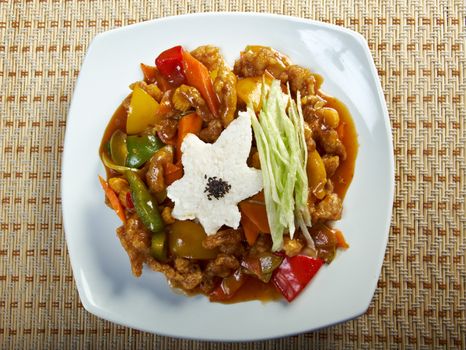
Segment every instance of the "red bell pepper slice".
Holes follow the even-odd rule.
[[[293,257],[285,257],[282,263],[275,271],[272,279],[274,284],[287,300],[289,302],[295,299],[315,275],[324,263],[323,259],[317,258],[318,259],[303,255],[298,255]]]
[[[126,200],[127,208],[132,209],[134,208],[134,204],[132,200],[131,192],[128,191],[126,194]]]
[[[177,87],[185,82],[189,85],[195,87],[200,93],[206,102],[212,114],[216,117],[218,117],[219,109],[219,100],[214,90],[211,78],[207,68],[187,51],[183,50],[182,46],[175,46],[161,53],[155,60],[159,72],[167,78],[169,82],[173,87]]]
[[[176,46],[164,51],[156,58],[155,62],[158,69],[163,75],[167,77],[170,83],[175,86],[181,85],[185,80],[183,60],[183,50],[182,46]]]

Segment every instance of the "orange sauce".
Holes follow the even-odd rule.
[[[244,285],[236,292],[232,298],[228,300],[223,302],[224,303],[229,304],[247,301],[255,300],[259,300],[263,302],[278,300],[282,299],[282,295],[275,287],[272,282],[266,283],[262,282],[256,278],[252,277],[248,277]]]
[[[116,130],[120,130],[126,132],[127,111],[122,102],[114,113],[104,132],[101,143],[99,149],[99,156],[104,152],[106,152],[107,144],[113,134]],[[118,175],[118,173],[111,169],[105,167],[107,179],[114,176]]]
[[[341,140],[345,146],[347,154],[347,159],[340,161],[340,165],[331,179],[334,184],[334,191],[343,199],[354,175],[355,162],[358,149],[357,135],[354,123],[348,110],[344,104],[336,98],[329,96],[318,90],[318,95],[324,98],[327,102],[326,106],[333,108],[338,111],[340,118],[339,135]],[[231,299],[222,303],[228,304],[253,300],[259,300],[263,302],[283,299],[282,295],[274,286],[272,282],[264,283],[253,277],[248,277],[246,282]],[[122,103],[114,113],[110,121],[105,130],[99,149],[99,155],[106,149],[108,142],[115,131],[119,129],[125,132],[126,128],[127,112]],[[321,76],[314,74],[317,88],[319,88],[323,81]],[[115,175],[112,170],[107,169],[107,176]]]
[[[104,132],[101,143],[99,149],[99,155],[105,150],[106,146],[112,135],[118,129],[124,132],[126,132],[127,111],[122,102],[114,113]]]
[[[334,192],[338,194],[339,197],[343,199],[354,176],[355,163],[358,149],[357,132],[352,118],[346,106],[336,98],[328,96],[322,93],[318,94],[326,100],[327,100],[327,106],[333,108],[338,111],[340,118],[340,124],[338,128],[340,138],[346,149],[347,156],[345,160],[340,160],[340,164],[334,175],[331,178],[334,185]]]

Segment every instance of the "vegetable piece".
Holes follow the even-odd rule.
[[[167,236],[165,232],[158,232],[157,234],[153,234],[151,238],[151,246],[150,251],[152,256],[157,260],[163,262],[167,261],[167,255],[168,257],[167,250],[168,252]]]
[[[133,209],[134,208],[134,204],[132,200],[131,194],[132,193],[128,191],[126,194],[126,200],[127,206],[129,209]]]
[[[317,254],[319,258],[323,259],[326,263],[330,263],[334,259],[338,245],[338,241],[336,235],[336,230],[333,229],[322,223],[317,223],[311,228],[310,232],[314,240],[317,250]]]
[[[292,239],[295,231],[295,220],[308,241],[309,247],[315,247],[307,228],[311,223],[309,211],[307,204],[308,190],[306,169],[307,149],[304,137],[304,123],[300,105],[300,97],[298,92],[297,98],[298,104],[294,102],[290,96],[283,93],[281,88],[280,81],[274,80],[271,85],[268,97],[265,99],[265,87],[262,88],[262,108],[258,119],[250,106],[247,111],[251,114],[253,127],[262,170],[267,217],[273,242],[272,250],[277,251],[283,246],[283,232],[288,231]]]
[[[308,154],[308,158],[306,170],[307,172],[309,187],[310,191],[319,199],[323,199],[326,193],[325,190],[325,185],[327,181],[327,176],[324,164],[320,155],[316,149]]]
[[[165,183],[167,186],[180,179],[183,175],[183,167],[179,164],[168,163],[164,163],[163,165],[164,171],[164,177]]]
[[[164,146],[162,142],[157,136],[153,135],[132,135],[127,137],[126,143],[127,149],[128,154],[126,160],[126,166],[133,168],[137,168],[141,167],[144,163],[150,159],[155,152]]]
[[[218,253],[218,249],[207,249],[203,247],[202,242],[207,236],[202,226],[192,221],[177,221],[169,227],[169,241],[168,245],[170,253],[174,256],[195,259],[212,259],[216,257]]]
[[[182,157],[181,147],[183,140],[188,133],[192,133],[198,135],[202,127],[202,118],[195,113],[191,113],[182,117],[179,121],[178,126],[178,130],[176,147],[177,161],[181,163],[181,155]]]
[[[349,248],[349,244],[346,241],[343,234],[340,230],[335,230],[335,236],[337,241],[338,247],[345,249]]]
[[[139,169],[131,168],[125,166],[121,166],[114,164],[112,160],[110,160],[106,153],[102,151],[101,156],[101,158],[103,163],[106,167],[119,173],[123,174],[127,171],[131,171],[137,173],[141,172],[140,171]]]
[[[116,194],[110,187],[106,181],[100,176],[99,175],[99,180],[104,191],[110,203],[110,204],[115,211],[118,216],[122,221],[124,223],[126,223],[126,219],[124,211],[124,209]]]
[[[272,276],[273,271],[280,266],[283,260],[283,257],[268,252],[264,252],[256,256],[249,256],[243,259],[241,265],[245,270],[246,273],[253,275],[260,280],[265,283],[269,282]]]
[[[248,199],[243,201],[239,203],[239,207],[242,214],[242,216],[247,216],[250,221],[257,227],[260,232],[265,233],[270,233],[270,229],[268,221],[266,207],[264,201],[264,194],[262,191]]]
[[[131,135],[139,133],[144,131],[148,127],[155,124],[156,119],[155,119],[157,111],[159,107],[159,103],[140,87],[136,86],[133,91],[128,112],[127,122],[126,127],[126,132]]]
[[[225,301],[232,298],[237,291],[243,286],[247,279],[247,275],[242,272],[241,268],[234,272],[234,274],[230,276],[223,279],[221,283],[209,296],[209,301]]]
[[[184,73],[188,84],[196,88],[200,93],[206,102],[210,110],[215,117],[219,117],[219,101],[217,96],[214,90],[212,82],[208,70],[204,65],[185,50],[183,50],[183,55]]]
[[[268,92],[273,79],[270,75],[264,74],[263,76],[242,78],[237,81],[236,89],[238,97],[248,106],[252,105],[254,110],[256,113],[260,111],[262,105],[261,102],[264,87],[266,92]]]
[[[126,142],[127,142],[127,136],[124,132],[120,130],[116,130],[112,135],[109,142],[109,149],[111,157],[113,161],[116,165],[124,166],[125,165],[128,153]]]
[[[129,171],[125,171],[125,176],[130,186],[133,203],[138,215],[147,229],[148,229],[155,234],[163,232],[164,224],[159,212],[156,200],[152,196],[139,176],[133,172]]]
[[[266,209],[273,242],[272,250],[276,251],[280,249],[283,243],[283,235],[286,229],[293,235],[295,229],[294,222],[294,188],[296,177],[297,158],[295,154],[298,148],[292,123],[288,117],[285,109],[289,98],[281,92],[280,81],[274,80],[267,99],[263,101],[263,105],[258,121],[254,112],[252,123],[260,158],[263,178]]]
[[[177,86],[181,84],[185,81],[184,69],[183,60],[183,48],[180,46],[176,46],[162,52],[156,59],[155,62],[159,70],[168,80],[171,85]]]
[[[305,140],[304,119],[301,106],[301,97],[298,90],[296,98],[297,103],[293,100],[290,101],[289,114],[295,128],[296,136],[298,141],[299,149],[297,153],[298,158],[297,177],[295,187],[295,213],[296,221],[307,241],[309,249],[315,252],[315,244],[307,228],[312,226],[311,218],[308,205],[308,201],[309,187],[306,169],[308,157],[307,145]]]
[[[238,79],[236,88],[239,99],[243,101],[247,105],[252,105],[255,112],[260,112],[260,107],[262,92],[262,82],[260,77],[248,77],[246,78]]]
[[[151,84],[156,82],[157,70],[157,68],[153,66],[146,65],[143,63],[141,63],[140,66],[144,76],[144,80],[147,84]]]
[[[285,257],[280,266],[276,269],[272,280],[277,289],[281,292],[288,302],[290,302],[297,297],[315,275],[323,264],[323,260],[319,258],[316,259],[305,255],[299,255],[292,257]]]
[[[258,237],[260,233],[260,231],[258,227],[250,220],[248,216],[243,214],[241,217],[241,225],[243,229],[244,234],[249,245],[253,246]]]

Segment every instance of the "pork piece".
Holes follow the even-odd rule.
[[[155,83],[151,84],[148,84],[144,81],[138,81],[130,85],[130,87],[133,91],[136,86],[141,88],[142,89],[146,92],[158,102],[160,102],[163,96],[163,93]]]
[[[250,250],[249,255],[259,255],[260,253],[269,252],[271,251],[272,245],[271,235],[269,234],[260,234],[256,240],[255,244],[252,246]]]
[[[218,138],[223,130],[222,122],[217,119],[215,119],[208,122],[205,128],[202,129],[199,134],[199,138],[205,142],[212,143],[214,143]]]
[[[245,51],[241,52],[240,57],[235,63],[234,67],[234,71],[238,76],[247,77],[253,77],[260,76],[267,71],[276,79],[282,79],[286,80],[286,69],[290,64],[290,59],[269,47],[259,46],[248,46]]]
[[[174,138],[177,132],[178,125],[178,121],[176,119],[168,118],[167,119],[163,119],[158,122],[158,135],[160,138],[162,142],[167,143]]]
[[[191,55],[205,65],[210,72],[216,69],[225,64],[224,60],[220,52],[220,48],[210,45],[203,45],[205,46],[200,46],[191,52]]]
[[[338,168],[340,163],[339,161],[339,157],[334,155],[324,155],[322,158],[325,167],[326,173],[329,178],[333,176]]]
[[[209,121],[214,119],[214,117],[210,111],[205,101],[202,97],[199,91],[194,87],[183,84],[177,88],[173,94],[172,99],[173,106],[180,111],[185,112],[192,107],[195,109],[197,114],[205,121]]]
[[[304,122],[304,135],[308,153],[309,153],[313,152],[316,148],[316,146],[315,142],[313,138],[313,132],[309,124],[310,123]]]
[[[149,252],[151,240],[151,233],[144,226],[138,216],[134,214],[129,217],[125,225],[120,227],[116,231],[121,243],[128,255],[130,260],[133,275],[137,277],[141,276],[143,264]]]
[[[220,277],[215,276],[207,274],[203,274],[203,278],[199,286],[200,290],[205,294],[210,294],[218,285],[221,279]]]
[[[164,176],[163,164],[173,162],[173,150],[170,146],[165,146],[156,152],[151,158],[148,163],[147,170],[145,178],[148,186],[150,190],[154,193],[156,193],[164,190],[166,187]]]
[[[237,101],[236,86],[237,80],[236,76],[228,66],[220,52],[219,48],[209,45],[201,46],[191,52],[192,55],[206,66],[210,72],[213,72],[214,77],[213,86],[220,103],[219,110],[219,114],[222,121],[223,127],[227,127],[230,122],[234,119]]]
[[[333,129],[324,129],[320,128],[314,133],[317,137],[317,144],[326,152],[324,153],[332,154],[340,156],[342,160],[345,160],[347,155],[346,153],[346,149],[344,145],[339,138],[337,132]]]
[[[223,126],[226,128],[233,119],[235,114],[237,102],[237,92],[236,88],[237,80],[236,75],[225,65],[218,68],[216,77],[213,84],[216,93],[218,97],[220,102],[219,111],[220,117],[222,121]]]
[[[312,221],[315,222],[319,221],[338,220],[341,218],[342,208],[342,201],[335,192],[325,195],[324,199],[317,204],[314,211],[312,213]]]
[[[207,236],[202,243],[203,247],[207,249],[213,249],[217,248],[221,251],[219,252],[229,255],[241,256],[244,252],[244,248],[242,244],[242,240],[243,234],[241,229],[226,229],[218,232],[214,235]]]
[[[240,264],[236,257],[232,255],[226,255],[228,254],[219,253],[215,260],[210,260],[207,264],[205,271],[205,273],[209,275],[216,276],[224,278],[232,274],[235,270],[239,268]]]
[[[175,268],[169,265],[161,263],[150,256],[147,259],[147,264],[152,270],[160,272],[165,275],[171,286],[182,289],[186,291],[190,291],[196,288],[201,282],[203,278],[203,274],[198,264],[187,259],[181,258],[175,258]]]
[[[297,91],[300,91],[301,97],[315,95],[315,86],[316,82],[315,78],[308,69],[302,67],[297,65],[288,66],[286,70],[291,90],[294,95],[296,95]]]

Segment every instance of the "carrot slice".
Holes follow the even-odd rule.
[[[240,211],[241,209],[242,216],[247,216],[252,223],[258,228],[260,232],[265,233],[270,233],[270,229],[267,216],[266,207],[264,201],[264,195],[262,191],[250,198],[239,203]]]
[[[255,242],[260,232],[256,225],[246,216],[242,214],[241,219],[241,223],[247,241],[250,246],[254,245]]]
[[[217,96],[214,90],[213,86],[208,69],[199,61],[195,58],[187,51],[183,50],[184,71],[186,79],[188,84],[196,88],[200,93],[206,102],[210,110],[215,117],[218,117],[219,101]]]
[[[335,230],[335,235],[337,242],[337,246],[342,248],[345,249],[349,248],[349,246],[344,237],[342,232],[338,230]]]
[[[190,114],[186,115],[181,118],[178,124],[178,130],[176,147],[177,159],[178,162],[181,162],[181,158],[182,154],[181,149],[181,145],[185,136],[189,133],[198,134],[202,127],[202,118],[195,113]]]
[[[149,84],[156,82],[157,70],[157,68],[153,66],[146,65],[143,63],[141,63],[140,66],[143,73],[145,82]]]
[[[181,165],[180,164],[166,163],[162,166],[164,166],[164,178],[167,186],[171,184],[182,177],[183,175],[183,169]]]
[[[124,211],[124,209],[115,192],[110,187],[106,181],[100,176],[98,176],[99,180],[104,191],[110,203],[110,204],[115,211],[118,216],[122,221],[124,223],[126,223],[126,219]]]

